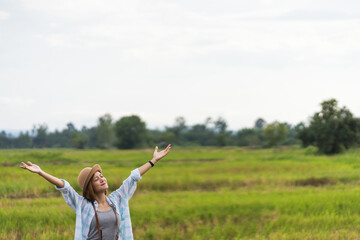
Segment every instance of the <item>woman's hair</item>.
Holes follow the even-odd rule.
[[[95,200],[95,194],[93,186],[92,181],[94,174],[89,181],[87,189],[84,197],[89,201],[92,202],[96,201]],[[107,195],[107,189],[105,192],[105,195]]]

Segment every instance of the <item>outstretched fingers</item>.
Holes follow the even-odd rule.
[[[19,166],[24,169],[27,169],[28,166],[23,162],[21,164],[23,165]]]
[[[165,150],[167,153],[171,148],[171,144],[169,144]]]
[[[162,152],[164,156],[169,152],[171,148],[171,144],[170,143],[167,147],[167,148],[162,151],[160,152]]]

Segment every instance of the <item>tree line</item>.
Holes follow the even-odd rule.
[[[300,144],[304,147],[316,146],[320,152],[328,154],[341,152],[360,143],[359,133],[360,127],[360,120],[354,116],[346,107],[338,108],[338,103],[334,98],[321,103],[322,110],[313,114],[308,124],[301,122],[296,125],[277,121],[268,123],[262,118],[257,118],[252,128],[245,128],[235,131],[229,130],[226,120],[221,117],[214,119],[209,117],[202,123],[187,125],[184,117],[177,117],[172,126],[166,126],[164,130],[148,129],[145,122],[138,115],[124,116],[115,122],[110,114],[106,114],[98,118],[97,125],[89,128],[84,126],[80,129],[76,128],[72,122],[68,123],[64,129],[60,131],[49,132],[46,124],[34,125],[32,131],[21,132],[18,137],[13,137],[4,131],[0,131],[0,148],[66,148],[89,149],[95,148],[104,149],[116,148],[127,149],[151,147],[155,145],[165,146],[169,143],[181,146],[243,146],[255,148],[265,148]]]

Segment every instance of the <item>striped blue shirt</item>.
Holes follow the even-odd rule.
[[[132,170],[130,175],[117,190],[113,191],[106,199],[109,204],[115,207],[117,213],[120,221],[118,232],[119,239],[126,240],[133,239],[132,227],[131,222],[128,202],[134,193],[137,186],[136,182],[142,178],[140,174],[139,169]],[[82,196],[77,193],[65,179],[60,179],[65,183],[63,188],[54,187],[61,192],[65,201],[76,213],[75,240],[86,240],[88,236],[89,231],[91,222],[95,214],[94,210],[91,203]],[[98,205],[97,201],[94,201],[95,207],[97,210]]]

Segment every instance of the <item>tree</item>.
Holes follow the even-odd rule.
[[[117,138],[116,145],[118,148],[123,149],[131,149],[137,147],[141,147],[145,141],[146,137],[146,125],[138,116],[134,115],[131,116],[123,117],[115,123],[115,133]]]
[[[169,131],[165,131],[160,134],[159,139],[160,144],[162,147],[169,144],[169,143],[173,143],[175,141],[176,137],[174,133]]]
[[[263,129],[266,124],[266,121],[264,119],[260,118],[258,118],[255,122],[255,128],[259,129]]]
[[[112,118],[110,114],[105,114],[98,119],[97,132],[97,147],[101,148],[102,149],[108,149],[112,146],[114,139],[114,133],[112,121]]]
[[[166,127],[166,131],[162,134],[161,133],[162,142],[166,142],[168,143],[170,142],[175,143],[180,145],[184,144],[185,141],[184,136],[187,129],[185,118],[180,116],[175,119],[175,125],[172,127]],[[163,140],[166,139],[168,140]]]
[[[15,148],[31,148],[33,144],[32,139],[27,130],[26,133],[21,132],[19,136],[15,139]]]
[[[46,142],[47,132],[48,128],[46,124],[38,124],[37,126],[35,125],[33,126],[32,133],[34,137],[33,140],[33,146],[36,148],[42,148],[46,146]]]
[[[192,126],[191,127],[186,133],[185,136],[186,140],[190,143],[199,145],[204,146],[215,146],[216,144],[215,138],[215,134],[212,128],[210,128],[210,124],[212,123],[210,116],[205,120],[205,124],[196,124]]]
[[[355,144],[357,140],[359,127],[359,119],[354,118],[351,112],[345,107],[339,109],[337,100],[332,99],[321,102],[322,108],[320,112],[316,112],[313,116],[308,127],[302,127],[298,129],[298,136],[303,143],[303,146],[314,145],[318,147],[319,151],[326,154],[339,153]]]
[[[0,132],[0,148],[11,148],[12,145],[11,142],[10,138],[8,137],[6,132],[4,130]]]
[[[88,140],[88,138],[83,134],[79,132],[76,132],[71,140],[71,144],[76,148],[79,149],[84,149],[86,144],[87,144]]]
[[[249,146],[255,144],[259,142],[255,129],[249,128],[244,128],[238,131],[236,137],[238,147],[239,146]]]
[[[270,123],[272,124],[267,124],[263,132],[263,136],[266,138],[268,147],[272,147],[278,145],[281,141],[285,139],[287,132],[287,128],[286,124],[275,121],[276,122]]]
[[[297,138],[297,126],[294,127],[290,124],[285,122],[284,124],[286,125],[287,129],[287,133],[285,139],[282,143],[282,145],[293,145],[299,142],[299,140]]]
[[[77,134],[78,132],[75,126],[72,122],[70,122],[66,124],[66,128],[64,130],[63,128],[62,135],[63,140],[62,144],[65,145],[62,147],[73,147],[73,140]]]
[[[96,126],[89,128],[83,127],[82,132],[82,134],[84,134],[87,140],[87,146],[90,148],[96,148],[98,146],[97,141],[97,127]]]
[[[216,142],[218,146],[224,146],[226,145],[227,131],[226,133],[227,125],[226,120],[220,117],[213,123],[215,124]]]

